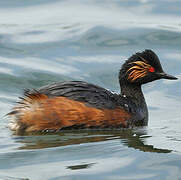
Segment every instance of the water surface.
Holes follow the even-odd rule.
[[[67,180],[94,179],[98,180],[141,179],[181,179],[181,125],[180,120],[181,99],[180,95],[181,89],[180,77],[181,59],[181,12],[181,3],[175,0],[171,1],[124,0],[120,1],[92,0],[63,1],[58,0],[46,1],[41,0],[31,1],[0,1],[0,106],[1,123],[0,130],[0,179],[16,180],[21,179],[49,179],[54,180],[63,179]],[[149,123],[148,127],[130,130],[110,131],[71,131],[54,134],[37,134],[26,136],[16,136],[7,129],[8,120],[3,116],[9,112],[22,93],[24,88],[37,88],[52,82],[70,80],[81,80],[96,84],[119,93],[118,72],[122,64],[132,53],[152,48],[159,56],[165,71],[178,77],[178,81],[161,80],[144,85],[143,89],[149,110]]]

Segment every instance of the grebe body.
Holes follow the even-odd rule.
[[[102,128],[100,129],[110,128],[108,129],[117,128],[125,128],[137,126],[145,126],[148,122],[148,111],[144,96],[141,87],[141,85],[152,81],[164,78],[165,79],[178,79],[175,77],[164,73],[157,55],[152,50],[146,50],[142,52],[132,55],[122,66],[119,73],[119,78],[121,93],[119,94],[113,93],[99,86],[80,81],[71,81],[51,84],[40,88],[36,90],[25,90],[24,95],[18,103],[8,115],[10,117],[10,121],[9,125],[10,129],[19,133],[30,132],[53,131],[58,131],[68,129],[82,129],[86,128],[93,129]]]

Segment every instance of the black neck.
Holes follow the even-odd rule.
[[[126,84],[123,85],[122,83],[121,88],[121,94],[122,96],[126,95],[125,96],[132,99],[132,102],[133,100],[135,104],[139,106],[146,103],[145,100],[142,90],[140,85]]]
[[[141,85],[129,84],[131,83],[127,84],[128,83],[124,84],[121,84],[121,96],[124,97],[128,98],[134,105],[133,108],[134,108],[133,111],[134,113],[134,109],[136,111],[136,115],[138,115],[138,119],[141,119],[139,120],[144,121],[143,124],[146,125],[148,120],[148,111],[146,103],[141,87]]]

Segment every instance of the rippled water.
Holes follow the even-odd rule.
[[[25,179],[49,179],[54,180],[63,179],[68,180],[93,179],[100,180],[105,179],[110,180],[129,179],[181,179],[181,99],[180,95],[181,85],[180,81],[181,75],[180,71],[181,67],[181,3],[176,0],[169,1],[127,0],[118,1],[96,0],[60,0],[8,1],[0,1],[0,102],[1,106],[0,113],[1,117],[0,136],[0,179],[14,180]],[[55,81],[74,80],[84,80],[101,86],[119,92],[119,86],[117,77],[119,68],[126,58],[137,51],[141,51],[147,48],[153,49],[159,56],[165,71],[178,77],[177,81],[160,80],[146,85],[143,88],[149,109],[149,127],[131,130],[115,131],[96,131],[92,132],[84,131],[70,131],[57,134],[43,134],[28,136],[15,136],[7,128],[8,120],[3,116],[10,110],[21,95],[24,88],[36,88]]]

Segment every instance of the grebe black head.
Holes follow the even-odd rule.
[[[121,85],[126,83],[127,84],[132,84],[139,85],[147,83],[155,80],[162,79],[169,79],[173,80],[177,79],[176,77],[166,74],[163,70],[158,57],[152,50],[146,50],[140,53],[141,52],[139,52],[131,56],[122,66],[119,76],[120,83]]]

